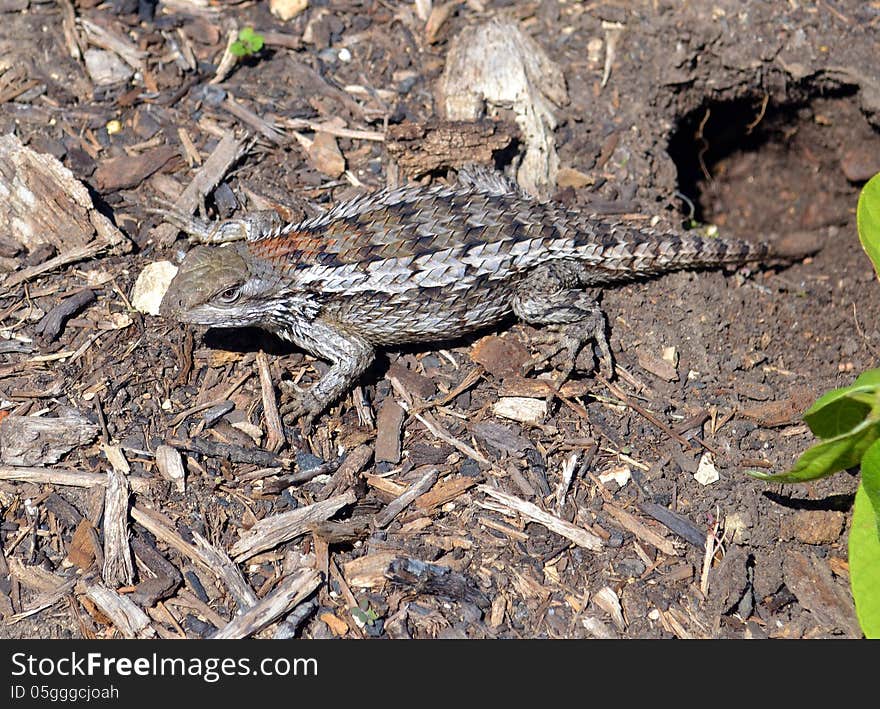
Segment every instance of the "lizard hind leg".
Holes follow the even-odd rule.
[[[600,365],[603,375],[609,378],[613,375],[613,361],[606,333],[607,324],[604,314],[592,294],[576,287],[579,281],[576,264],[569,268],[566,262],[544,265],[534,270],[520,285],[512,303],[513,309],[518,318],[532,325],[548,326],[561,333],[558,340],[559,348],[549,356],[566,349],[566,363],[559,386],[565,382],[577,366],[578,355],[585,343],[592,341],[596,343],[601,356]]]

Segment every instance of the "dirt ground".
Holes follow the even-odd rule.
[[[104,489],[10,480],[0,481],[0,637],[207,637],[234,617],[242,597],[169,538],[190,549],[198,532],[217,553],[232,555],[253,599],[265,599],[306,566],[320,571],[320,584],[301,604],[256,633],[262,637],[659,637],[792,638],[860,637],[848,588],[846,545],[856,471],[806,485],[772,487],[746,476],[746,470],[784,471],[812,441],[799,416],[816,397],[878,363],[876,278],[857,241],[854,213],[860,184],[880,168],[880,3],[855,0],[807,2],[462,2],[435,9],[426,30],[427,3],[318,1],[284,23],[262,2],[161,2],[154,16],[136,2],[0,0],[0,135],[13,133],[36,152],[53,154],[87,186],[96,205],[131,241],[130,251],[97,255],[0,289],[0,396],[3,412],[52,417],[76,413],[95,426],[96,436],[43,467],[106,473],[111,466],[101,442],[118,446],[137,480],[126,518],[136,563],[132,583],[101,583],[101,550],[106,549]],[[678,273],[604,290],[601,300],[619,373],[611,383],[583,372],[540,424],[497,417],[495,403],[524,388],[487,363],[493,347],[532,355],[545,347],[539,330],[517,323],[439,348],[414,347],[384,353],[354,394],[318,418],[308,434],[293,425],[278,455],[254,453],[267,434],[257,352],[265,350],[273,380],[313,381],[327,366],[260,332],[189,330],[130,308],[131,287],[146,264],[180,260],[189,244],[162,242],[154,209],[179,196],[224,135],[249,133],[255,140],[203,204],[209,219],[269,205],[295,218],[406,177],[380,138],[399,124],[432,125],[441,120],[436,90],[450,42],[462,29],[498,15],[515,19],[563,70],[570,101],[557,110],[559,163],[582,179],[560,188],[556,197],[572,207],[658,218],[660,228],[714,225],[723,233],[755,240],[807,232],[823,245],[816,255],[785,267]],[[258,521],[352,492],[334,516],[257,553],[236,557],[237,546]],[[110,36],[136,50],[140,69],[102,85],[68,49],[76,36],[84,49],[107,49]],[[498,489],[602,539],[595,551],[503,507],[485,488]],[[249,25],[266,38],[266,47],[212,84],[230,30]],[[379,460],[389,432],[376,430],[393,420],[401,385],[445,433],[403,413],[400,461]],[[307,145],[319,135],[313,125],[335,120],[338,128],[369,132],[372,139],[334,135],[347,170],[332,177]],[[4,268],[12,274],[57,255],[52,249],[15,249],[15,234],[0,234]],[[428,465],[438,472],[428,492],[382,527],[375,522],[393,499],[425,475]],[[46,313],[88,287],[95,296],[67,320],[55,339],[42,335]],[[158,474],[155,451],[163,444],[182,452],[187,486],[182,493]],[[116,595],[147,615],[136,630],[126,629],[93,588],[115,586]],[[134,509],[159,511],[166,533],[148,530]],[[278,130],[260,132],[258,122],[230,109],[228,99]],[[517,156],[515,147],[495,154],[502,169]],[[450,164],[418,180],[446,180]]]

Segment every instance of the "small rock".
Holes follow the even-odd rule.
[[[596,182],[593,177],[573,168],[567,167],[560,169],[557,174],[556,181],[558,189],[564,189],[568,187],[575,189],[581,189],[592,185]]]
[[[880,153],[875,149],[865,149],[864,145],[846,152],[841,159],[840,164],[845,177],[851,182],[857,183],[867,181],[874,175],[880,172]]]
[[[646,371],[658,377],[667,381],[678,381],[678,376],[676,366],[666,359],[661,357],[658,357],[646,347],[639,347],[637,353],[639,366]],[[666,348],[663,355],[666,355],[666,350],[670,348]],[[673,347],[673,356],[675,351]]]
[[[86,69],[93,83],[98,86],[110,85],[126,81],[133,75],[134,70],[114,53],[105,50],[89,49],[84,52],[84,58]]]
[[[817,545],[834,543],[839,539],[845,524],[845,514],[839,511],[823,510],[799,510],[791,517],[782,522],[781,529],[781,535],[785,538],[793,538],[807,544]]]
[[[731,538],[734,544],[739,545],[747,544],[751,537],[751,529],[753,522],[751,515],[747,512],[735,512],[725,516],[724,528],[726,533],[731,535]]]
[[[513,420],[524,423],[537,423],[543,421],[547,413],[547,405],[546,400],[521,397],[505,397],[498,400],[492,407],[493,412],[496,416]]]
[[[494,376],[502,378],[520,373],[524,364],[529,360],[529,353],[519,340],[511,336],[507,337],[487,336],[475,343],[470,354],[472,360],[481,365]]]
[[[177,266],[168,261],[159,261],[147,265],[138,276],[131,293],[131,301],[134,308],[140,312],[155,316],[159,315],[159,309],[162,299],[177,271]]]
[[[271,13],[283,21],[288,21],[308,8],[308,0],[270,0],[269,5]]]
[[[720,475],[714,463],[714,455],[709,452],[705,452],[701,457],[698,464],[697,471],[694,475],[696,481],[705,486],[716,482],[720,479]]]

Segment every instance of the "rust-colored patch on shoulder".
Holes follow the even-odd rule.
[[[308,266],[320,263],[326,265],[335,265],[343,262],[338,258],[339,246],[339,240],[310,232],[306,231],[292,231],[282,235],[250,242],[248,246],[250,250],[256,257],[278,263],[287,267]]]

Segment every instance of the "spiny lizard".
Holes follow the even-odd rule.
[[[283,226],[275,213],[258,212],[211,227],[196,220],[178,220],[178,225],[207,241],[244,240],[224,246],[197,246],[186,255],[162,302],[161,314],[188,323],[227,328],[258,326],[333,364],[310,390],[298,393],[282,410],[287,421],[304,415],[308,421],[348,391],[374,360],[377,347],[451,339],[496,324],[512,314],[530,324],[556,326],[561,332],[560,344],[568,349],[569,375],[582,344],[593,339],[598,345],[605,369],[612,366],[604,315],[593,298],[582,289],[684,268],[718,267],[785,256],[764,243],[659,232],[606,216],[571,210],[557,203],[534,201],[497,174],[479,168],[461,172],[459,185],[388,189],[341,203],[321,216]]]

